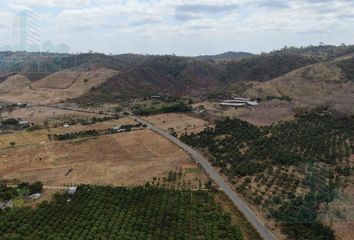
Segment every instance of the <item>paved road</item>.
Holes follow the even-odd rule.
[[[185,150],[196,162],[200,164],[210,177],[220,188],[229,198],[234,204],[243,214],[246,218],[254,227],[259,233],[263,239],[268,240],[276,240],[276,238],[264,224],[262,221],[257,218],[255,214],[231,188],[205,158],[191,147],[185,144],[178,139],[172,136],[168,133],[153,125],[143,120],[133,116],[130,116],[130,118],[135,119],[142,123],[147,125],[147,127],[162,136],[166,138],[177,145],[181,148]]]

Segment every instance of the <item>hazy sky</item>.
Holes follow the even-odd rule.
[[[14,15],[24,9],[30,9],[39,15],[41,20],[41,41],[50,40],[56,44],[62,42],[67,43],[74,52],[81,51],[85,52],[89,50],[108,53],[146,53],[188,55],[213,54],[228,51],[248,51],[256,53],[280,48],[286,45],[291,46],[316,45],[320,42],[331,44],[354,43],[354,0],[197,0],[0,0],[0,45],[12,44],[12,20]]]

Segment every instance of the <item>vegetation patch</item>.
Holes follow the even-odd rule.
[[[334,199],[337,189],[342,186],[341,179],[352,174],[353,170],[350,164],[350,157],[354,152],[354,117],[335,118],[330,113],[322,112],[317,112],[297,117],[295,120],[265,127],[257,127],[237,119],[231,120],[217,121],[215,128],[208,128],[198,134],[185,134],[181,136],[181,140],[208,153],[211,157],[211,162],[223,172],[235,186],[236,191],[244,195],[247,200],[256,205],[263,207],[266,215],[270,218],[275,218],[281,225],[285,233],[292,239],[334,239],[334,234],[329,228],[317,221],[317,211],[321,204],[327,204]]]
[[[198,239],[239,240],[243,239],[241,231],[239,227],[231,224],[231,219],[230,215],[223,213],[220,206],[214,200],[211,194],[206,191],[174,190],[158,188],[147,188],[139,187],[129,188],[117,187],[79,186],[75,195],[71,197],[66,194],[56,194],[52,203],[44,202],[35,209],[27,208],[19,208],[3,212],[0,216],[0,238],[5,240],[14,239],[46,239],[50,240],[59,239],[96,239],[135,239],[139,240],[158,239],[165,240],[182,239]]]
[[[189,112],[193,109],[185,103],[181,101],[180,102],[168,104],[157,105],[147,106],[148,107],[137,106],[133,109],[133,113],[137,115],[141,115],[146,116],[155,114],[168,113],[174,113],[178,112],[180,113]]]
[[[348,80],[354,82],[354,71],[353,67],[354,63],[354,58],[350,58],[350,59],[342,61],[337,64],[341,69],[345,75]]]

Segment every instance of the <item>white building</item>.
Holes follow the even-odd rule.
[[[256,100],[252,101],[251,99],[247,98],[235,98],[232,100],[225,100],[221,103],[219,104],[222,106],[229,106],[240,107],[248,105],[249,106],[257,106],[258,104],[258,102]]]

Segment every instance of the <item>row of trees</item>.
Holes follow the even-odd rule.
[[[189,112],[193,109],[192,108],[182,101],[178,101],[180,102],[169,104],[164,104],[160,106],[139,107],[136,107],[134,110],[133,108],[133,113],[136,115],[141,115],[145,116],[150,115],[163,113],[184,112]]]
[[[235,179],[244,178],[243,184],[238,184],[236,190],[246,195],[250,200],[258,205],[263,204],[269,212],[269,216],[280,221],[289,236],[295,239],[334,239],[333,232],[322,224],[317,222],[317,211],[322,203],[327,203],[333,200],[335,196],[336,188],[340,186],[339,176],[350,176],[353,172],[353,168],[344,164],[354,152],[354,117],[334,118],[331,114],[323,112],[316,112],[298,117],[294,120],[265,127],[257,127],[237,119],[228,119],[216,122],[215,128],[208,128],[198,134],[182,134],[181,140],[193,146],[207,151],[211,157],[212,163],[220,168],[234,183],[239,182]],[[272,188],[272,192],[267,199],[263,198],[266,193],[249,192],[251,182],[259,187],[263,186],[267,189]],[[300,176],[295,174],[289,176],[287,172],[291,168],[304,168]],[[308,189],[306,194],[299,194],[296,190],[300,184],[302,188]],[[272,172],[275,166],[278,172]]]
[[[111,129],[97,130],[89,130],[76,132],[59,134],[48,134],[48,139],[50,140],[61,141],[77,139],[81,138],[92,137],[101,135],[117,133],[117,130],[110,128]],[[146,125],[141,123],[136,123],[138,124],[130,124],[122,125],[121,124],[120,129],[130,132],[133,128],[146,127]]]
[[[80,240],[99,240],[128,239],[145,240],[150,239],[159,240],[189,239],[228,240],[242,240],[241,230],[236,226],[231,225],[230,215],[224,214],[208,192],[202,191],[189,191],[171,190],[159,188],[151,188],[137,187],[133,188],[113,187],[108,186],[104,187],[80,186],[75,195],[68,201],[69,197],[65,194],[56,194],[52,203],[44,202],[37,209],[21,208],[7,211],[0,215],[0,239],[8,240],[19,239],[33,240],[38,239],[57,240],[61,239]]]

